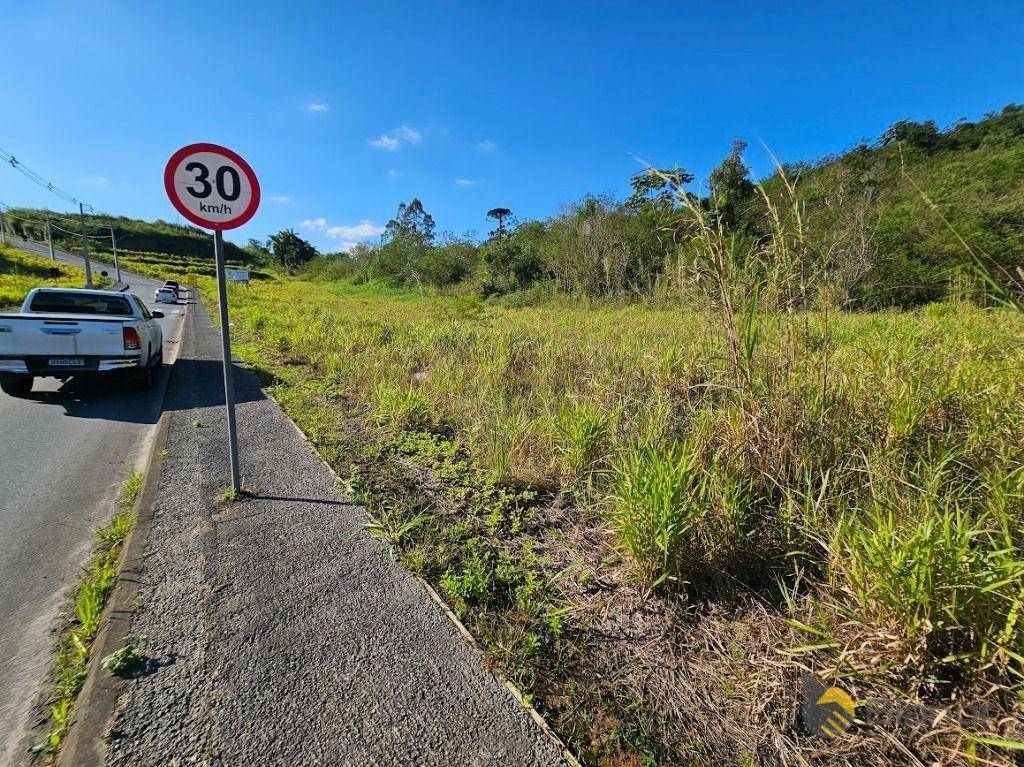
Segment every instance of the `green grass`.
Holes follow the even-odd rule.
[[[51,705],[51,719],[45,749],[49,754],[56,754],[60,748],[70,723],[76,697],[85,681],[93,642],[102,622],[103,610],[116,582],[123,544],[135,524],[134,506],[142,485],[142,474],[133,470],[122,485],[116,505],[115,514],[110,523],[96,531],[99,545],[84,573],[74,597],[75,621],[62,635],[53,674],[54,686],[54,701]],[[121,657],[116,663],[128,662],[129,657]]]
[[[714,509],[710,488],[710,472],[703,468],[700,454],[690,445],[680,442],[665,449],[647,445],[626,449],[616,462],[614,490],[610,502],[610,516],[619,537],[634,561],[654,586],[684,570],[688,561],[701,554],[696,550],[701,544],[714,546],[714,535],[698,534],[698,528],[705,526]]]
[[[416,299],[362,286],[348,290],[285,279],[230,291],[237,336],[249,358],[272,371],[285,404],[305,390],[304,406],[288,409],[329,458],[339,429],[325,425],[358,406],[393,434],[434,429],[450,436],[469,463],[441,475],[447,486],[461,487],[457,474],[487,477],[489,482],[563,488],[611,525],[637,576],[658,588],[681,589],[718,571],[758,588],[796,567],[815,596],[802,621],[833,624],[840,643],[866,631],[893,631],[906,655],[890,660],[911,696],[937,686],[947,694],[977,678],[1015,686],[1024,640],[1017,618],[1024,575],[1020,478],[1024,461],[1024,385],[1021,380],[1024,317],[1012,311],[943,303],[906,313],[770,316],[762,318],[754,349],[740,353],[749,367],[738,385],[729,360],[729,337],[710,315],[652,306],[539,306],[459,315],[447,297]],[[433,577],[464,615],[474,607],[491,612],[486,595],[509,587],[494,576],[501,555],[417,540],[425,526],[417,510],[378,512],[374,530],[403,549],[409,564]],[[455,551],[461,564],[443,568],[426,566],[440,550]]]
[[[5,245],[0,245],[0,308],[19,306],[29,292],[38,286],[84,287],[84,270],[67,264],[51,261],[47,258],[39,256]]]
[[[778,310],[799,285],[788,277],[753,288],[731,271],[752,258],[789,258],[799,242],[779,213],[779,237],[741,261],[713,230],[705,231],[697,279],[717,274],[704,298],[683,309],[655,303],[624,306],[561,299],[518,308],[363,285],[321,284],[285,278],[229,289],[235,336],[312,442],[343,474],[367,441],[375,444],[355,481],[371,515],[370,532],[394,545],[404,564],[439,588],[497,664],[527,692],[588,763],[630,763],[625,754],[674,764],[689,747],[669,736],[701,740],[701,728],[666,724],[656,704],[593,674],[602,646],[575,612],[588,591],[582,575],[563,593],[558,568],[537,547],[566,556],[575,545],[546,524],[566,505],[580,513],[584,537],[602,541],[601,563],[580,569],[604,573],[614,593],[650,595],[652,620],[671,605],[701,604],[709,616],[733,607],[738,594],[752,594],[774,642],[752,678],[730,681],[732,691],[757,683],[757,671],[785,656],[822,673],[840,673],[859,692],[947,705],[1000,691],[999,716],[1019,717],[1024,667],[1024,535],[1024,314],[1009,308],[984,308],[954,300],[907,312],[841,313],[809,296],[798,296],[799,311]],[[384,467],[412,463],[434,476],[431,492],[417,491],[415,474],[396,478]],[[959,741],[938,737],[938,754],[957,753]],[[725,652],[729,663],[740,663],[752,649]],[[756,741],[736,741],[735,753],[757,748]],[[368,422],[386,437],[366,437]],[[988,749],[981,756],[997,761],[1005,756]],[[1005,734],[994,718],[989,736]],[[616,741],[615,732],[646,733]]]
[[[381,283],[369,282],[357,284],[349,282],[331,282],[324,285],[330,292],[338,296],[351,299],[361,299],[369,301],[384,299],[395,301],[414,301],[422,299],[420,292],[412,288],[389,286]]]

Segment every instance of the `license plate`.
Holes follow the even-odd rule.
[[[54,367],[83,367],[85,363],[84,358],[79,358],[63,357],[61,358],[50,358],[48,361],[49,366]]]

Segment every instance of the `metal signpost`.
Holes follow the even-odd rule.
[[[234,406],[235,402],[231,360],[230,337],[222,231],[242,226],[256,213],[260,200],[260,187],[253,170],[243,158],[226,148],[211,143],[199,143],[186,146],[174,153],[166,165],[164,176],[165,189],[174,207],[188,220],[200,227],[213,230],[221,329],[223,369],[226,402],[232,489],[237,495],[241,488]]]

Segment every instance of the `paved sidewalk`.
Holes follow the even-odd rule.
[[[484,670],[480,659],[414,579],[388,558],[377,541],[361,532],[362,511],[349,503],[274,401],[264,396],[254,375],[236,367],[239,433],[245,482],[258,488],[258,498],[227,504],[216,501],[228,478],[222,384],[218,359],[219,338],[202,306],[195,307],[169,394],[168,456],[164,461],[133,632],[146,635],[144,651],[153,660],[146,671],[129,682],[116,712],[107,765],[288,765],[445,765],[561,765],[559,753],[502,684]]]

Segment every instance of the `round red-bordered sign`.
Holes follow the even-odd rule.
[[[255,173],[244,159],[230,149],[211,143],[196,143],[181,148],[170,157],[164,172],[165,189],[176,210],[193,223],[201,227],[214,230],[226,230],[240,227],[252,218],[260,203],[260,188]]]

